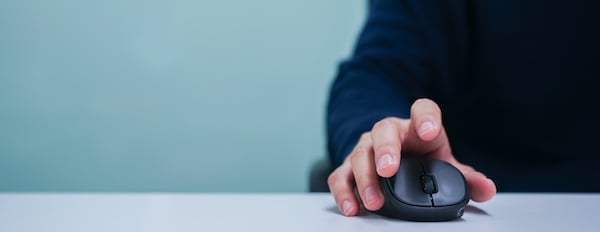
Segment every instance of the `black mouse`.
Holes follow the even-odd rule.
[[[402,158],[400,164],[397,174],[389,178],[380,177],[380,182],[385,198],[385,202],[382,208],[373,212],[383,216],[399,219],[414,221],[447,221],[456,219],[462,217],[465,206],[469,203],[469,194],[466,182],[464,177],[460,171],[450,164],[444,161],[418,158]]]

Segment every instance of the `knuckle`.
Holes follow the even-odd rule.
[[[415,100],[414,104],[435,104],[434,101],[428,98],[420,98],[416,100]]]
[[[357,170],[353,172],[353,176],[355,183],[358,188],[362,190],[369,186],[370,186],[374,185],[377,181],[377,175],[374,170],[361,170],[359,171]]]
[[[426,106],[430,106],[435,105],[435,102],[428,98],[420,98],[414,101],[412,106],[415,107]]]
[[[363,175],[361,176],[356,178],[356,184],[358,188],[358,189],[363,190],[370,186],[375,186],[376,184],[376,182],[372,176],[368,175]]]
[[[375,123],[373,127],[373,130],[380,129],[386,127],[393,126],[394,124],[394,120],[396,120],[392,117],[387,117]]]
[[[351,163],[356,161],[353,160],[357,158],[365,155],[368,154],[370,149],[372,149],[371,146],[363,144],[358,144],[355,148],[351,155],[351,160],[350,158]]]
[[[356,146],[355,150],[349,158],[350,163],[354,163],[358,162],[358,158],[361,157],[359,156],[365,152],[360,151],[364,149],[357,147]]]
[[[395,154],[397,145],[394,144],[390,142],[385,142],[383,143],[378,145],[375,152],[377,153],[375,154],[393,153]]]
[[[437,115],[441,115],[441,110],[439,106],[440,105],[438,105],[434,103],[433,103],[432,107],[430,108],[432,108],[432,112]]]
[[[426,100],[426,98],[420,98],[416,100],[415,100],[412,105],[413,109],[416,105],[417,106],[424,103]]]
[[[348,157],[351,160],[352,157],[359,156],[363,154],[363,153],[367,153],[372,146],[371,142],[371,135],[370,131],[362,134],[360,139],[358,143],[357,143],[352,151]]]
[[[371,133],[370,132],[366,132],[362,134],[360,138],[361,142],[362,141],[370,140],[371,136]],[[360,142],[359,143],[360,145]]]
[[[421,108],[437,108],[437,104],[432,100],[428,98],[422,98],[415,100],[413,104],[412,105],[412,109],[414,109],[418,107]]]
[[[472,166],[466,165],[463,164],[465,169],[469,171],[476,171]]]
[[[364,154],[366,150],[365,145],[361,144],[357,144],[354,149],[351,155],[351,158],[349,159],[351,162],[352,163],[354,158],[358,156],[362,156]]]
[[[327,182],[330,187],[331,188],[336,182],[339,178],[338,175],[339,175],[337,171],[334,171],[334,172],[330,174],[327,180]]]

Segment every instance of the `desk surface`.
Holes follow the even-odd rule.
[[[600,219],[600,194],[500,194],[487,203],[471,203],[461,220],[449,222],[425,223],[411,222],[389,219],[372,214],[367,214],[357,217],[345,217],[339,214],[331,195],[327,194],[156,194],[9,194],[0,194],[0,231],[12,232],[27,231],[59,231],[63,232],[78,231],[271,231],[341,231],[345,232],[358,231],[481,231],[598,231],[597,224]]]

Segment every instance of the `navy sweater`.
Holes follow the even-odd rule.
[[[579,192],[600,191],[600,116],[598,112],[600,65],[600,17],[598,1],[484,0],[373,0],[370,5],[368,18],[351,57],[340,64],[337,77],[331,87],[327,113],[328,146],[330,158],[338,166],[351,151],[362,133],[370,130],[375,122],[389,116],[408,117],[410,104],[417,98],[429,97],[442,107],[443,119],[454,154],[459,160],[478,169],[495,180],[499,191],[532,191]]]

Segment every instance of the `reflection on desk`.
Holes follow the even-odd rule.
[[[360,231],[450,231],[599,231],[597,223],[600,218],[600,194],[499,194],[489,202],[483,203],[471,202],[460,220],[428,223],[403,221],[385,218],[369,213],[356,217],[345,217],[340,214],[331,195],[322,193],[252,194],[235,194],[231,193],[219,194],[125,194],[49,194],[3,193],[0,197],[0,231],[60,231],[64,232],[87,231],[275,231],[339,231],[343,232]]]

